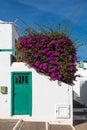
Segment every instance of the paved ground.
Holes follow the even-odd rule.
[[[45,122],[24,122],[21,128],[21,130],[46,130],[46,126]],[[72,126],[66,125],[49,125],[48,130],[74,130],[70,127]]]
[[[21,126],[20,130],[46,130],[46,126],[45,122],[34,122],[24,121]],[[15,126],[18,120],[12,120],[8,119],[10,120],[0,120],[0,130],[12,130],[14,126]],[[70,127],[72,126],[64,125],[49,125],[48,130],[74,130]]]
[[[46,130],[46,126],[45,122],[38,122],[24,121],[21,126],[21,129],[19,130]],[[15,126],[18,121],[19,120],[14,119],[2,120],[0,118],[0,130],[12,130],[14,126]],[[50,124],[48,128],[48,130],[73,130],[71,126],[67,125],[56,125]],[[74,126],[76,130],[87,130],[87,122],[84,123],[76,124]]]
[[[3,120],[5,119],[1,120],[0,118],[0,130],[12,130],[15,125],[16,124],[18,120],[9,120],[11,119]]]
[[[76,130],[87,130],[87,122],[79,124],[78,124],[74,126]]]
[[[71,126],[67,125],[50,125],[49,128],[49,130],[73,130]]]
[[[24,122],[21,128],[21,130],[45,130],[45,122],[31,122],[25,121],[27,122]]]

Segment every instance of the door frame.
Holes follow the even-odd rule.
[[[18,73],[19,74],[23,73],[30,74],[31,74],[31,114],[28,115],[32,116],[32,72],[30,71],[14,71],[12,72],[11,73],[11,116],[15,115],[14,114],[14,85],[13,78],[14,80],[13,75]]]

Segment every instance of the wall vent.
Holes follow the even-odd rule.
[[[56,108],[56,118],[70,118],[70,105],[62,104],[61,106],[60,104],[58,105],[57,103]]]

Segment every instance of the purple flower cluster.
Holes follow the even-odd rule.
[[[48,76],[53,80],[60,80],[69,84],[73,84],[73,82],[75,79],[75,75],[74,75],[77,70],[76,67],[75,63],[77,59],[76,56],[76,50],[74,44],[68,37],[63,35],[59,36],[59,35],[55,37],[39,34],[31,36],[32,35],[30,35],[22,37],[19,38],[17,44],[16,43],[16,48],[18,52],[18,55],[17,60],[20,61],[24,61],[28,63],[29,65],[37,70],[37,72],[43,73]]]

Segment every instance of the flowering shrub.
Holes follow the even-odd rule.
[[[27,63],[31,67],[35,68],[37,72],[43,73],[48,76],[53,80],[59,80],[71,85],[72,85],[74,80],[75,80],[75,75],[74,75],[77,70],[76,68],[76,64],[75,63],[77,59],[76,56],[76,49],[74,45],[74,42],[70,40],[68,36],[64,35],[57,34],[54,32],[53,34],[45,35],[41,33],[38,33],[34,35],[29,35],[20,37],[17,42],[16,47],[18,55],[17,56],[17,61],[22,61]]]

